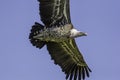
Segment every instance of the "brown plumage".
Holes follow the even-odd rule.
[[[89,77],[89,72],[91,72],[90,68],[88,66],[84,60],[82,55],[78,48],[74,39],[75,38],[69,38],[64,41],[59,41],[61,42],[55,41],[42,41],[33,37],[35,36],[41,33],[39,32],[45,28],[43,27],[49,28],[59,27],[63,26],[67,24],[72,24],[70,18],[69,1],[70,0],[37,0],[40,2],[39,7],[40,12],[41,20],[44,24],[44,26],[36,22],[32,27],[31,32],[29,38],[33,46],[37,46],[36,47],[41,49],[45,44],[47,46],[48,51],[51,56],[51,59],[54,60],[54,63],[59,65],[64,73],[66,74],[66,79],[73,80],[83,80],[87,77],[85,76]]]

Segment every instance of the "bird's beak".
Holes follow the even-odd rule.
[[[84,32],[80,32],[81,36],[87,36],[87,33]]]

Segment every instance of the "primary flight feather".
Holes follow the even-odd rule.
[[[42,25],[36,22],[35,23],[32,27],[31,32],[29,36],[30,41],[34,47],[35,45],[36,47],[41,49],[45,44],[47,46],[48,53],[52,56],[50,57],[54,60],[55,64],[58,64],[62,69],[62,70],[66,75],[66,79],[73,80],[84,80],[86,76],[89,77],[89,72],[91,72],[90,68],[88,66],[84,60],[82,55],[77,46],[74,39],[75,38],[83,36],[86,36],[87,34],[83,32],[79,31],[73,27],[72,22],[71,24],[70,13],[69,4],[69,0],[38,0],[39,2],[39,8],[40,12],[41,20],[44,24],[45,25]]]

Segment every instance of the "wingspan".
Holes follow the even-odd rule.
[[[46,27],[51,27],[63,25],[72,23],[71,22],[70,17],[69,2],[69,0],[37,0],[40,2],[39,7],[41,17],[41,21],[45,24]]]
[[[82,79],[84,80],[86,76],[89,77],[89,72],[91,72],[91,71],[85,62],[81,53],[78,49],[74,39],[71,39],[65,42],[58,43],[52,42],[47,43],[47,48],[51,56],[51,57],[55,62],[55,64],[57,64],[61,66],[63,73],[64,71],[66,75],[66,79],[70,78],[68,79],[71,80],[78,80],[76,79],[80,80]]]
[[[52,42],[48,41],[48,42],[37,40],[39,39],[34,39],[33,36],[37,35],[39,32],[39,30],[42,30],[44,26],[40,25],[42,24],[35,23],[35,25],[33,25],[29,38],[32,44],[38,48],[42,48],[45,45],[47,45],[47,48],[50,54],[52,59],[54,60],[55,64],[57,64],[61,66],[63,73],[64,71],[66,75],[66,79],[73,80],[83,80],[86,78],[84,77],[89,77],[89,72],[91,72],[91,71],[84,60],[82,55],[77,46],[74,39],[67,39],[66,41],[58,42]],[[42,22],[44,23],[45,27],[58,27],[63,26],[63,28],[65,24],[71,24],[70,16],[69,1],[70,0],[37,0],[40,2],[39,7],[41,19]]]

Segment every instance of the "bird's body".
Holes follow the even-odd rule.
[[[42,41],[50,42],[48,41],[57,42],[61,42],[66,40],[69,39],[71,34],[70,35],[70,31],[72,27],[72,25],[71,24],[67,24],[61,27],[56,27],[52,28],[54,27],[48,28],[44,27],[43,29],[37,32],[37,31],[35,32],[40,34],[33,37],[36,38]]]
[[[40,2],[39,7],[40,12],[41,20],[44,24],[45,25],[42,25],[36,22],[35,23],[32,27],[31,32],[29,36],[29,38],[33,46],[37,46],[36,47],[41,49],[45,44],[47,46],[48,51],[51,56],[51,59],[53,59],[56,65],[57,63],[62,69],[62,70],[66,75],[66,79],[73,80],[84,80],[86,76],[89,77],[89,72],[91,72],[90,68],[87,65],[83,58],[83,57],[76,44],[74,38],[84,36],[86,36],[86,33],[79,31],[76,29],[74,27],[71,22],[70,18],[69,1],[70,0],[37,0]]]

